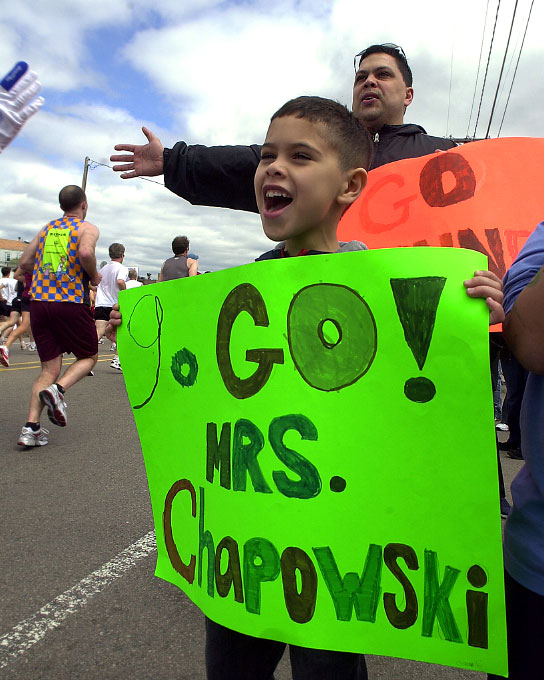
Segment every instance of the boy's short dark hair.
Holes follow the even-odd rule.
[[[109,257],[112,259],[119,259],[124,256],[125,250],[124,245],[118,243],[114,243],[109,246]]]
[[[367,130],[352,113],[343,105],[333,100],[314,96],[302,96],[287,102],[272,115],[271,122],[280,117],[293,116],[315,123],[320,122],[328,129],[327,140],[334,150],[338,153],[340,165],[343,170],[361,167],[368,170],[373,156],[373,143]]]
[[[59,202],[61,209],[65,212],[72,210],[78,206],[84,201],[86,201],[86,195],[82,188],[76,185],[67,185],[59,193]]]
[[[189,239],[185,236],[178,236],[173,239],[172,244],[172,248],[173,252],[176,256],[182,254],[189,249]]]
[[[406,86],[411,87],[413,80],[412,73],[403,50],[398,46],[391,43],[387,43],[383,44],[376,44],[368,47],[356,55],[356,58],[360,56],[359,65],[360,66],[361,61],[372,54],[381,53],[386,53],[394,58],[400,71]]]
[[[1,272],[2,272],[2,276],[8,278],[11,273],[11,268],[9,267],[2,267]]]

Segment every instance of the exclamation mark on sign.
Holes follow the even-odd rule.
[[[405,339],[412,352],[420,371],[424,367],[433,333],[438,305],[446,279],[442,277],[418,277],[420,278],[392,279],[390,281],[400,321],[403,327]],[[430,380],[422,376],[414,377],[405,381],[404,392],[407,398],[415,402],[424,403],[432,400],[436,392],[435,384]]]

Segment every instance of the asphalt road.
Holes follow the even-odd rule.
[[[60,428],[50,424],[45,416],[41,423],[50,430],[48,446],[25,451],[15,444],[26,418],[30,388],[39,371],[38,357],[13,346],[10,369],[0,368],[0,493],[1,505],[0,598],[0,679],[67,679],[200,680],[205,678],[203,614],[175,587],[154,577],[153,525],[143,459],[122,375],[109,367],[111,352],[102,344],[95,377],[85,379],[68,392],[68,427]],[[484,674],[395,659],[367,656],[370,679],[405,680],[464,680],[485,678]],[[507,488],[522,464],[504,456],[502,460]],[[290,679],[288,659],[284,657],[276,674],[277,680]],[[175,423],[171,425],[173,445],[178,435]],[[459,430],[452,419],[452,437]]]

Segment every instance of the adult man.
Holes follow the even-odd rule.
[[[144,127],[143,131],[149,143],[142,146],[127,144],[115,145],[117,151],[128,151],[131,155],[112,155],[111,160],[125,163],[114,167],[114,171],[122,171],[122,179],[164,174],[166,187],[193,204],[225,207],[258,212],[252,183],[260,158],[260,145],[215,147],[191,146],[179,141],[172,149],[164,149],[160,141],[151,131]],[[412,75],[403,51],[396,44],[371,45],[354,58],[360,58],[353,91],[353,111],[374,135],[375,157],[370,169],[396,160],[417,157],[439,150],[446,150],[456,145],[450,140],[428,136],[422,127],[415,125],[402,125],[405,109],[413,101]]]
[[[46,445],[48,432],[39,425],[42,408],[47,405],[49,419],[56,425],[65,426],[67,422],[64,392],[91,371],[97,361],[97,337],[89,305],[89,284],[98,285],[100,277],[96,267],[95,248],[99,233],[97,227],[85,221],[88,205],[84,191],[79,186],[69,185],[60,190],[59,201],[63,216],[46,224],[32,240],[22,255],[19,267],[33,274],[30,309],[31,325],[41,362],[41,373],[33,384],[28,419],[20,434],[18,445],[28,447]],[[59,380],[62,363],[62,354],[72,352],[76,358]]]
[[[189,239],[185,236],[176,236],[172,242],[172,250],[175,256],[166,260],[163,264],[157,281],[167,281],[197,275],[198,263],[196,259],[188,257]]]
[[[125,256],[125,246],[119,243],[114,243],[109,246],[109,254],[111,261],[100,270],[101,280],[96,292],[95,311],[95,322],[98,340],[100,340],[104,334],[109,318],[110,313],[114,305],[117,304],[119,291],[125,289],[129,271],[127,267],[122,264]],[[112,368],[121,371],[119,359],[116,353],[110,364]]]
[[[128,278],[126,282],[126,289],[129,289],[143,286],[142,282],[138,281],[138,275],[136,269],[130,269],[128,274]]]
[[[521,441],[525,463],[512,483],[513,508],[505,525],[504,542],[505,584],[508,633],[509,680],[525,680],[544,677],[544,661],[541,650],[544,633],[544,369],[544,222],[542,222],[528,239],[504,279],[504,308],[507,315],[503,327],[503,335],[510,349],[528,373],[521,413]]]

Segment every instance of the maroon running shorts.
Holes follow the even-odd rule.
[[[38,353],[41,361],[50,361],[65,352],[71,352],[79,359],[91,357],[97,354],[98,350],[96,329],[90,309],[87,305],[73,302],[49,302],[32,300],[30,304],[30,314],[31,326]]]

